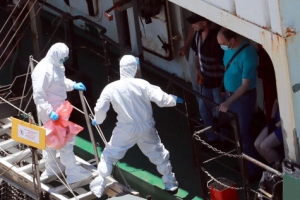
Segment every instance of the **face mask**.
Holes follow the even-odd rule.
[[[221,47],[224,51],[229,50],[229,47],[225,45],[220,45]]]
[[[64,58],[59,61],[60,64],[63,64],[65,61],[66,63],[66,61],[68,58],[68,56]]]

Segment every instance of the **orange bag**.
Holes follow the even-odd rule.
[[[80,126],[72,122],[68,121],[68,120],[73,109],[73,108],[69,101],[65,101],[56,111],[59,117],[59,119],[55,121],[50,120],[45,124],[43,126],[46,130],[46,143],[47,147],[49,147],[57,149],[61,149],[67,142],[81,131],[84,129]]]

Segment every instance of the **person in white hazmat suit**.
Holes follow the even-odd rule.
[[[33,98],[37,108],[38,113],[43,124],[44,124],[49,120],[57,120],[59,117],[55,110],[66,100],[67,96],[66,92],[74,89],[79,90],[86,90],[85,86],[81,83],[77,83],[65,77],[65,68],[63,64],[67,59],[69,54],[69,48],[63,43],[56,43],[50,47],[46,55],[38,64],[35,68],[31,76],[32,77],[33,93]],[[75,155],[74,156],[73,147],[75,143],[75,137],[74,137],[68,141],[67,144],[60,149],[60,162],[56,163],[55,160],[56,154],[56,150],[48,147],[43,152],[43,157],[46,161],[45,170],[40,177],[47,176],[52,176],[56,173],[60,172],[59,167],[63,171],[65,168],[65,173],[67,177],[67,183],[73,183],[85,179],[91,176],[91,172],[76,164]]]
[[[120,61],[120,80],[111,83],[104,88],[94,108],[95,116],[91,123],[94,125],[101,124],[105,119],[111,103],[113,108],[118,115],[117,118],[118,121],[113,131],[112,136],[101,155],[101,159],[98,165],[98,171],[99,175],[90,183],[90,190],[98,197],[102,196],[106,183],[106,177],[110,175],[112,171],[113,163],[124,157],[127,150],[136,144],[157,168],[158,172],[162,174],[162,178],[166,190],[171,193],[175,194],[178,189],[178,184],[175,178],[169,158],[169,152],[165,148],[161,141],[155,128],[155,122],[152,115],[152,110],[151,101],[162,107],[169,107],[174,106],[178,103],[183,103],[183,99],[163,92],[158,86],[152,85],[148,82],[142,79],[134,78],[137,71],[137,66],[136,57],[129,55],[124,55]]]

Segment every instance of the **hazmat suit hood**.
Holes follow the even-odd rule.
[[[63,43],[57,43],[53,45],[52,45],[50,49],[48,51],[45,58],[52,64],[55,66],[61,66],[60,60],[66,58],[69,54],[69,48]]]
[[[137,70],[137,62],[135,57],[131,55],[126,55],[122,57],[120,61],[120,75],[121,79],[124,78],[134,78],[136,74]]]

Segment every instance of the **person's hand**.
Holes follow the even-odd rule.
[[[218,106],[220,112],[227,112],[228,108],[229,110],[230,104],[227,102],[229,101],[226,101],[222,103]]]
[[[80,83],[74,83],[76,84],[72,87],[77,90],[86,91],[86,88],[83,83],[79,82]]]
[[[178,103],[183,104],[184,102],[184,100],[182,98],[178,97],[177,96],[176,103]]]
[[[270,134],[276,130],[277,128],[276,123],[276,119],[275,118],[271,118],[270,122],[268,124],[268,134]]]
[[[182,47],[178,50],[177,55],[181,57],[185,55],[186,53],[186,48],[184,47]]]
[[[93,119],[91,123],[92,123],[93,127],[94,126],[98,125],[95,119]]]
[[[205,84],[204,83],[204,78],[200,73],[197,78],[197,83],[201,85]]]
[[[57,113],[53,111],[51,111],[51,114],[50,112],[49,117],[52,118],[50,119],[54,121],[58,120],[59,117]]]

